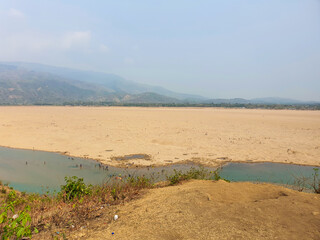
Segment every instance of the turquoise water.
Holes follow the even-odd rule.
[[[267,162],[262,163],[229,163],[223,167],[221,173],[221,177],[225,178],[231,181],[239,181],[262,182],[267,182],[287,185],[293,185],[297,179],[310,178],[314,172],[314,168],[320,169],[319,167],[311,166],[305,166],[290,164],[273,163]]]
[[[154,179],[154,181],[160,181],[166,179],[166,176],[172,174],[175,169],[185,171],[197,165],[187,164],[179,164],[162,167],[155,167],[127,169],[101,165],[95,161],[87,159],[77,158],[73,158],[56,153],[37,151],[15,149],[0,147],[0,179],[3,183],[7,183],[12,187],[20,191],[42,193],[49,191],[60,191],[60,186],[65,183],[64,176],[75,176],[84,178],[85,182],[89,184],[101,184],[107,181],[113,176],[129,176],[138,176],[145,175]],[[249,181],[268,182],[284,184],[293,184],[296,177],[311,177],[315,167],[272,163],[231,163],[224,166],[221,171],[221,176],[232,181]],[[213,168],[206,168],[212,172]]]
[[[101,184],[107,181],[110,181],[111,176],[128,176],[129,174],[132,176],[138,176],[145,175],[154,179],[154,181],[158,181],[165,180],[167,175],[173,174],[173,169],[178,169],[182,171],[186,171],[196,165],[177,165],[161,167],[131,168],[118,168],[110,166],[102,165],[95,161],[90,159],[74,158],[56,153],[38,151],[15,149],[0,147],[0,179],[3,183],[7,183],[16,190],[28,192],[45,193],[49,190],[52,192],[60,190],[60,186],[65,183],[64,178],[67,176],[75,176],[84,178],[85,182],[89,184]]]

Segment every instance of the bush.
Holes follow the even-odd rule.
[[[0,213],[1,239],[9,239],[14,236],[16,239],[20,239],[24,237],[32,237],[31,223],[30,210],[30,206],[25,206],[24,209],[15,214],[15,205],[19,204],[20,200],[17,196],[15,191],[11,191],[8,195],[5,203],[0,207],[1,211]],[[35,227],[33,231],[36,234],[38,231]]]
[[[128,177],[127,182],[129,185],[135,187],[140,188],[144,188],[151,187],[152,185],[151,180],[148,178],[144,176],[136,176],[138,177],[130,176],[132,177]]]
[[[213,180],[218,181],[216,180],[222,179],[220,176],[220,169],[218,169],[214,171],[210,171],[201,167],[197,169],[193,167],[190,170],[185,173],[182,173],[182,171],[178,171],[174,169],[174,174],[166,177],[169,182],[169,185],[174,185],[182,181],[187,180],[194,179]],[[222,180],[229,181],[225,179],[224,179]]]
[[[74,198],[78,198],[78,199],[86,195],[90,195],[92,192],[92,185],[86,185],[83,180],[83,178],[79,178],[75,176],[71,177],[65,177],[65,180],[66,184],[61,186],[61,193],[65,201],[70,201],[74,199]]]

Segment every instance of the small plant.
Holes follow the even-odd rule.
[[[110,193],[114,200],[115,200],[119,199],[118,192],[116,188],[113,188],[110,192]]]
[[[301,192],[308,188],[308,184],[310,179],[307,177],[302,176],[300,177],[295,177],[294,175],[294,179],[295,178],[293,183],[294,189],[300,192]]]
[[[74,199],[74,198],[78,198],[78,199],[86,195],[90,195],[92,192],[92,185],[86,185],[83,180],[83,178],[79,178],[75,176],[71,177],[65,177],[65,180],[66,184],[61,186],[61,193],[65,201],[70,201]]]
[[[313,176],[311,186],[313,189],[315,193],[320,194],[320,181],[319,172],[319,168],[313,168],[314,172],[312,175]]]
[[[145,188],[153,186],[152,185],[150,179],[144,176],[136,176],[138,177],[130,176],[132,177],[128,177],[127,182],[130,186],[141,188]]]
[[[222,179],[220,176],[220,169],[218,169],[214,171],[208,171],[208,170],[201,167],[197,169],[192,167],[190,170],[185,173],[182,173],[182,171],[178,171],[174,169],[174,174],[166,177],[169,182],[169,185],[174,185],[180,182],[185,180],[196,179],[200,179],[207,180],[212,179],[216,181]],[[229,181],[225,179],[224,179],[222,180]]]
[[[13,237],[20,239],[23,237],[32,237],[31,223],[30,210],[30,205],[25,206],[24,209],[15,214],[15,206],[21,202],[17,195],[15,191],[11,191],[8,195],[5,203],[0,207],[1,211],[0,213],[1,239],[9,239]],[[34,228],[33,232],[38,234],[38,229]]]
[[[294,181],[294,185],[295,189],[301,192],[302,191],[309,190],[307,191],[313,190],[314,193],[320,194],[320,181],[319,168],[313,168],[313,171],[312,176],[304,177],[306,176],[293,176],[295,180]]]
[[[167,176],[167,180],[168,180],[170,185],[174,185],[182,181],[182,180],[186,180],[183,178],[185,178],[184,173],[183,175],[181,171],[176,171],[178,170],[174,169],[174,174],[169,176]]]
[[[10,191],[8,195],[7,194],[6,202],[9,203],[17,203],[17,197],[18,199],[16,192],[14,191]]]

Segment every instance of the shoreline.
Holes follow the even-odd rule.
[[[315,167],[320,167],[320,162],[317,166],[316,162],[315,164],[304,164],[291,162],[289,163],[285,162],[267,161],[228,161],[217,163],[207,164],[209,163],[201,163],[200,161],[188,160],[184,160],[176,162],[160,164],[141,165],[129,164],[127,165],[123,163],[124,164],[112,164],[114,163],[107,164],[106,164],[101,161],[102,160],[85,157],[78,156],[74,155],[70,155],[65,152],[57,151],[51,151],[36,149],[20,148],[8,146],[0,145],[1,148],[5,148],[15,150],[22,150],[33,151],[49,153],[53,153],[63,155],[68,157],[77,158],[81,158],[79,159],[94,161],[101,164],[106,166],[110,166],[118,168],[128,168],[133,169],[137,168],[158,167],[164,167],[174,165],[187,165],[187,164],[200,166],[207,167],[219,168],[231,163],[244,163],[248,164],[267,163],[272,163],[288,165],[306,166]],[[116,160],[113,160],[113,162],[116,162]]]

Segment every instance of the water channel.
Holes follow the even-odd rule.
[[[160,167],[130,168],[118,168],[110,166],[101,165],[94,160],[70,157],[57,153],[38,151],[15,149],[0,147],[0,179],[3,183],[7,183],[16,190],[28,192],[43,193],[50,191],[58,191],[64,182],[64,176],[75,176],[84,178],[85,182],[89,184],[101,184],[107,181],[114,176],[124,175],[138,176],[145,175],[151,177],[157,181],[165,180],[167,175],[173,174],[174,170],[188,171],[191,167],[197,167],[196,165],[188,164],[178,164]],[[314,172],[314,167],[289,164],[269,163],[230,163],[223,166],[220,173],[222,177],[232,181],[270,182],[280,184],[294,184],[296,178],[307,177],[311,177]],[[215,170],[214,168],[206,167],[210,171]]]

